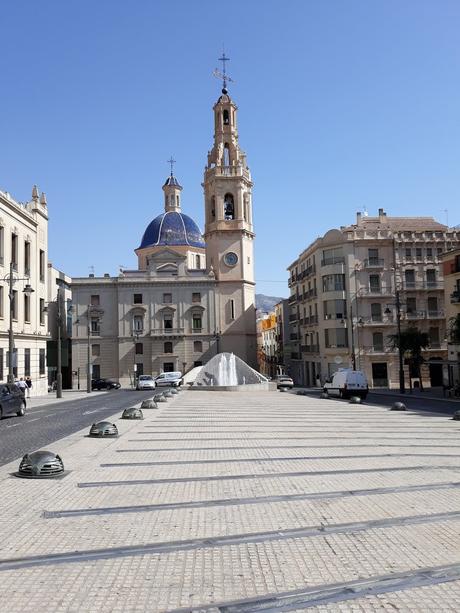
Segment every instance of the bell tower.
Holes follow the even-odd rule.
[[[252,215],[252,181],[245,154],[239,147],[237,125],[237,107],[227,92],[227,83],[230,79],[225,73],[225,62],[229,60],[224,54],[220,59],[223,63],[223,72],[215,72],[223,81],[222,94],[214,106],[214,144],[208,156],[204,174],[205,220],[205,235],[208,271],[212,269],[218,282],[218,290],[216,300],[216,317],[219,327],[216,331],[220,336],[219,351],[233,352],[253,367],[257,366],[256,345],[254,258],[253,253],[254,235]]]

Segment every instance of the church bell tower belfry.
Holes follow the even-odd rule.
[[[209,153],[204,175],[205,219],[205,235],[207,258],[207,268],[214,272],[219,287],[216,298],[216,321],[220,327],[216,332],[219,336],[219,351],[234,352],[253,367],[257,366],[256,343],[254,260],[253,254],[254,236],[252,214],[252,181],[245,154],[239,147],[237,125],[237,106],[229,96],[226,85],[229,78],[224,70],[227,59],[224,53],[222,59],[224,71],[218,74],[223,80],[222,94],[214,106],[214,145]]]

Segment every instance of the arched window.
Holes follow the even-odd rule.
[[[224,199],[224,219],[227,220],[231,220],[235,219],[235,214],[234,199],[232,194],[228,193],[226,193]]]
[[[194,341],[193,346],[193,351],[196,353],[201,353],[202,351],[202,341]]]
[[[164,343],[164,352],[165,354],[169,354],[173,353],[173,343],[170,341],[168,341]]]
[[[171,206],[174,206],[175,202],[175,198],[174,195],[171,195],[170,198],[170,202]]]
[[[225,109],[223,112],[223,124],[225,125],[229,125],[229,114],[228,110]]]
[[[179,195],[177,195],[176,198],[176,204],[179,208]]]
[[[200,255],[197,254],[195,257],[195,267],[196,269],[200,269],[201,267]]]
[[[223,157],[223,166],[227,167],[230,166],[231,161],[230,158],[230,150],[228,142],[227,144],[226,142],[224,146]]]

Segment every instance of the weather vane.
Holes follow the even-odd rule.
[[[222,62],[222,71],[216,68],[213,72],[213,76],[223,81],[223,90],[222,88],[223,93],[227,93],[227,82],[235,82],[232,78],[227,75],[226,70],[226,62],[231,59],[225,55],[225,50],[223,49],[222,56],[218,60]]]
[[[171,168],[170,171],[170,175],[173,176],[173,167],[176,162],[176,160],[174,160],[172,156],[171,157],[167,162],[168,163],[169,163]]]

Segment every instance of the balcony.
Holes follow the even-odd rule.
[[[185,332],[185,328],[154,328],[150,330],[150,335],[154,337],[163,337],[180,336],[184,336]]]
[[[416,320],[425,319],[426,315],[425,311],[420,310],[416,310],[414,311],[406,311],[405,316],[406,320]]]
[[[383,345],[376,345],[374,346],[369,346],[361,347],[360,350],[363,354],[373,354],[371,355],[380,354],[392,354],[397,353],[397,350],[387,346]]]
[[[319,353],[319,346],[317,345],[302,345],[301,347],[301,351],[305,353]]]
[[[364,260],[364,268],[378,269],[384,267],[384,259],[378,258],[369,258]]]
[[[391,286],[378,286],[374,286],[364,287],[360,289],[360,294],[371,297],[378,296],[394,296],[394,292]]]
[[[427,314],[428,319],[444,319],[445,315],[444,310],[429,310],[428,309]]]
[[[289,317],[289,322],[294,322],[298,320],[298,315],[296,314],[290,314]]]
[[[296,303],[298,299],[298,297],[295,293],[294,295],[291,295],[288,300],[288,304],[291,305]]]
[[[451,304],[459,304],[460,302],[460,290],[455,290],[450,296],[450,300]]]
[[[384,326],[391,326],[395,324],[395,321],[392,316],[372,316],[365,318],[360,318],[358,324],[365,326],[377,326],[375,327]]]

